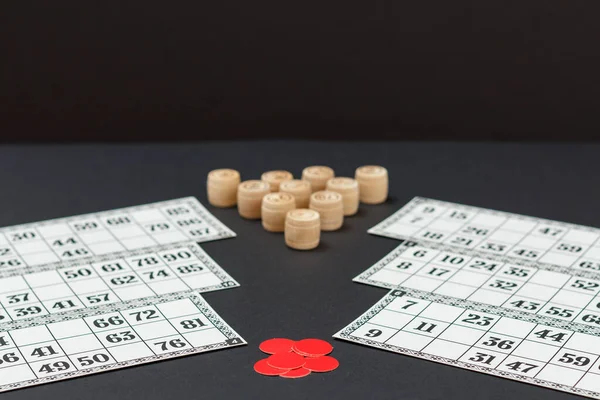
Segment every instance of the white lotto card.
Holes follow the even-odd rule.
[[[192,243],[184,246],[171,246],[151,252],[134,251],[123,257],[117,258],[102,256],[90,263],[82,262],[56,268],[52,266],[41,267],[32,267],[34,272],[26,273],[22,271],[4,272],[0,271],[0,322],[23,319],[133,299],[171,293],[191,291],[205,292],[236,287],[240,285],[196,244]]]
[[[0,324],[0,392],[92,374],[156,361],[247,344],[198,294],[188,293],[146,298],[66,313]]]
[[[580,395],[600,399],[600,328],[561,320],[543,315],[533,315],[517,310],[512,310],[415,290],[402,288],[392,291],[351,324],[333,336],[337,338],[381,349],[461,368]]]
[[[387,219],[370,229],[368,233],[399,239],[414,240],[429,247],[446,250],[468,249],[473,255],[493,255],[500,256],[508,262],[558,266],[585,270],[600,271],[600,229],[497,211],[424,198],[416,197]]]
[[[50,265],[59,265],[75,260],[92,259],[97,256],[110,254],[114,255],[125,254],[136,249],[150,249],[161,245],[194,242],[203,242],[232,237],[236,234],[218,220],[193,196],[179,199],[108,211],[20,225],[0,229],[0,270],[31,266]]]
[[[355,278],[354,281],[390,289],[401,286],[479,303],[513,309],[532,314],[544,315],[568,321],[573,321],[600,328],[600,273],[544,265],[539,268],[508,263],[489,257],[476,257],[469,255],[468,251],[452,252],[413,245],[409,242],[401,245],[370,268]]]

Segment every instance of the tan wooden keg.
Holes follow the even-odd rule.
[[[309,181],[303,180],[288,180],[281,183],[279,187],[279,191],[283,193],[287,193],[291,194],[295,197],[296,203],[296,208],[308,208],[309,204],[310,197],[312,193],[311,185]]]
[[[343,225],[344,215],[342,195],[336,192],[330,191],[318,191],[311,195],[309,208],[319,212],[321,219],[321,230],[326,231],[333,231],[338,229]]]
[[[270,185],[266,182],[259,180],[249,180],[239,183],[237,195],[238,211],[241,216],[248,219],[260,219],[261,215],[262,200],[264,196],[270,192]]]
[[[335,176],[334,170],[329,167],[325,166],[311,166],[305,168],[302,173],[302,179],[310,182],[313,193],[318,191],[325,190],[327,181]]]
[[[319,244],[321,227],[320,226],[320,216],[318,212],[310,209],[296,209],[288,212],[285,221],[285,241],[288,246],[294,249],[301,250],[308,250],[316,248]]]
[[[327,181],[327,190],[336,192],[342,195],[343,208],[344,212],[344,216],[352,216],[358,211],[359,201],[359,187],[358,183],[355,179],[346,177],[336,177]]]
[[[270,193],[265,195],[262,200],[262,208],[261,213],[262,225],[265,230],[272,232],[283,232],[285,228],[285,220],[288,212],[296,208],[294,195],[287,193],[279,193]]]
[[[273,171],[268,171],[262,174],[261,180],[265,181],[269,183],[271,188],[271,192],[275,192],[279,191],[280,186],[281,182],[288,181],[293,179],[293,175],[289,171],[281,170],[275,170]]]
[[[386,168],[374,165],[369,165],[360,167],[356,170],[355,177],[359,184],[359,189],[360,201],[367,204],[380,204],[386,201],[388,194],[388,172]]]
[[[231,207],[237,205],[237,190],[241,180],[239,171],[231,169],[217,169],[209,172],[207,179],[207,190],[208,200],[210,204],[216,207]]]

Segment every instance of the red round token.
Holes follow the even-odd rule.
[[[293,351],[301,355],[310,357],[314,357],[323,356],[328,354],[332,352],[333,348],[329,343],[323,340],[317,339],[303,339],[295,343],[293,347]]]
[[[289,371],[289,369],[286,369],[276,368],[272,366],[267,363],[267,359],[264,359],[260,360],[254,364],[254,369],[257,373],[268,376],[277,376]]]
[[[311,372],[310,370],[303,368],[296,368],[298,369],[293,369],[280,375],[279,376],[283,378],[301,378],[309,375]]]
[[[287,369],[287,370],[299,368],[303,366],[306,361],[303,357],[297,354],[291,352],[289,353],[278,353],[272,355],[266,359],[268,364],[274,368]]]
[[[335,370],[339,365],[338,360],[333,357],[329,356],[324,356],[320,357],[307,359],[305,365],[302,367],[313,372],[329,372]]]
[[[295,341],[289,339],[281,338],[274,338],[262,342],[259,346],[259,349],[263,352],[269,354],[275,354],[285,352],[291,352]]]

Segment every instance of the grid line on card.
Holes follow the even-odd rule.
[[[455,251],[459,249],[465,249],[463,242],[447,242],[465,227],[469,227],[471,221],[476,217],[505,218],[505,221],[492,228],[521,236],[518,240],[501,239],[487,240],[492,235],[487,228],[475,245],[487,241],[492,247],[467,248],[470,255],[477,256],[490,255],[501,258],[517,265],[534,266],[546,265],[560,267],[600,270],[600,229],[539,218],[446,202],[426,198],[416,197],[395,213],[369,230],[368,233],[404,240],[416,240],[436,249]],[[444,211],[432,217],[427,226],[438,220],[443,221],[445,212],[449,210],[457,210],[474,215],[456,228],[451,228],[440,237],[431,238],[431,235],[416,237],[417,233],[424,229],[421,225],[409,230],[409,223],[403,221],[424,207],[439,207]],[[526,232],[509,227],[503,228],[509,223],[522,223],[531,225]],[[546,240],[547,244],[532,246],[518,246],[525,240]],[[547,236],[543,238],[533,233],[538,228]],[[581,234],[591,236],[591,240],[583,239]],[[570,239],[564,239],[570,234]]]
[[[589,380],[596,382],[600,373],[591,372],[592,365],[596,367],[600,356],[585,351],[586,345],[579,347],[568,347],[570,340],[580,331],[567,329],[561,321],[549,321],[545,318],[539,319],[512,313],[508,315],[501,310],[492,308],[481,309],[475,305],[452,303],[441,297],[431,299],[428,293],[408,290],[393,290],[381,300],[350,324],[335,334],[334,337],[369,346],[483,373],[489,374],[594,398],[600,398],[600,386],[596,383],[589,384]],[[408,336],[402,336],[402,340],[390,343],[390,339],[401,332],[410,333],[406,330],[409,324],[403,322],[389,332],[360,331],[363,327],[367,329],[374,324],[371,320],[383,310],[392,311],[386,307],[402,297],[408,300],[423,300],[428,304],[411,315],[411,321],[417,318],[427,320],[430,316],[424,316],[425,310],[433,303],[451,305],[458,309],[459,318],[473,311],[480,312],[494,320],[487,328],[471,328],[485,332],[474,337],[464,339],[454,354],[447,352],[445,343],[449,341],[445,338],[440,338],[443,332],[451,326],[455,326],[456,320],[426,342],[415,342]],[[514,334],[518,342],[511,342],[514,347],[508,347],[509,352],[498,352],[485,349],[479,345],[483,338],[487,338],[489,333],[500,336],[497,332],[505,331],[519,321],[529,325],[520,326]],[[550,346],[549,353],[532,354],[537,348],[529,346]],[[593,358],[581,356],[576,359],[579,363],[569,364],[577,354],[591,354]],[[570,371],[566,376],[557,376],[557,368]],[[442,343],[444,351],[439,347],[429,348],[435,343]],[[563,352],[571,349],[579,353],[571,354]],[[384,333],[382,341],[373,338]],[[585,361],[591,366],[582,369]],[[587,335],[597,341],[597,331],[594,336]],[[487,347],[496,345],[483,342]],[[524,349],[516,352],[523,345],[527,345]],[[548,340],[557,344],[545,344]],[[584,378],[588,378],[585,383],[581,383]],[[503,327],[495,328],[500,323]],[[527,375],[533,370],[533,375]]]
[[[169,318],[167,318],[161,310],[157,308],[158,313],[166,320],[175,331],[177,331],[177,328],[172,322]],[[184,335],[180,335],[190,346],[191,344],[188,339],[186,339]],[[193,315],[192,313],[191,315]]]
[[[73,282],[69,282],[62,274],[60,275],[59,275],[62,280],[67,286],[70,289],[74,296],[76,296],[82,304],[84,304],[81,298],[87,294],[92,295],[88,293],[79,293],[75,290],[71,284]],[[110,291],[114,296],[118,297],[113,291],[109,289]],[[31,290],[35,292],[33,288]],[[25,281],[27,281],[26,278]]]
[[[45,237],[41,235],[38,229],[34,227],[34,228],[31,229],[34,230],[37,234],[38,236],[42,238],[43,241],[46,245],[58,259],[59,261],[61,258],[59,254],[58,254],[54,248],[53,248]]]
[[[108,228],[104,222],[105,221],[100,220],[100,222],[104,227],[104,228],[108,230],[115,239],[124,249],[128,249],[128,248],[127,244],[111,231]],[[151,236],[148,236],[149,239],[152,240],[153,244],[149,246],[148,247],[152,248],[158,244],[157,240]],[[141,225],[138,221],[138,226]],[[159,210],[160,212],[160,207]]]
[[[410,324],[411,322],[415,320],[424,312],[434,303],[430,303],[422,310],[417,314],[416,313],[413,317],[406,325]],[[456,318],[437,334],[436,337],[440,336],[454,323],[461,317],[460,313]],[[431,317],[427,317],[429,321],[430,320],[446,323],[446,321],[439,320],[435,320],[437,319]],[[392,336],[383,342],[384,344],[390,341],[394,336]],[[423,335],[417,332],[413,334],[415,334],[424,336],[428,336],[427,335]],[[421,350],[425,348],[429,344],[427,344],[421,348]]]
[[[235,237],[235,233],[218,220],[194,197],[184,198],[149,204],[24,224],[0,229],[0,253],[3,259],[0,263],[2,269],[24,269],[31,266],[46,267],[74,261],[88,261],[104,255],[119,256],[137,249],[148,251],[162,244],[178,244],[192,242],[200,242]],[[161,226],[169,232],[147,232],[142,221],[133,216],[145,212],[156,212],[164,222]],[[61,254],[50,242],[59,241],[60,237],[77,238],[78,248],[71,248],[72,244],[58,244],[59,248],[65,247],[79,252],[67,251]],[[135,230],[120,238],[117,232],[122,232],[123,227],[122,222]],[[106,221],[121,220],[118,224],[108,226]],[[101,235],[92,240],[90,235]],[[165,209],[172,211],[168,216]]]
[[[65,355],[68,353],[66,352],[65,352],[63,347],[57,339],[50,329],[48,329],[48,331],[50,335],[53,339],[54,342],[56,342],[56,344]],[[59,355],[56,357],[60,357]]]
[[[547,304],[552,304],[554,299],[560,294],[564,291],[567,291],[566,286],[570,281],[571,280],[566,280],[556,292],[552,296],[548,301],[547,299]],[[586,308],[592,301],[593,303],[594,298],[593,297],[587,305],[586,303]],[[583,306],[582,313],[584,309],[585,311],[585,306],[584,308]]]
[[[0,375],[0,392],[85,375],[171,358],[247,344],[197,293],[188,292],[150,297],[95,307],[85,310],[78,310],[55,315],[49,315],[28,320],[16,321],[0,324],[0,332],[8,334],[11,343],[6,345],[16,349],[23,358],[22,347],[32,345],[31,340],[38,328],[43,328],[62,350],[63,355],[53,353],[38,355],[45,358],[41,361],[24,358],[22,362],[10,367],[13,374]],[[124,311],[146,307],[159,310],[161,306],[170,307],[170,318],[161,311],[162,317],[172,325],[171,319],[180,318],[179,310],[192,307],[210,324],[206,331],[217,332],[213,335],[196,336],[193,343],[181,334],[160,337],[162,331],[156,331],[157,336],[145,340],[136,330],[135,342],[128,344],[118,342],[115,346],[104,344],[99,333],[106,332],[111,337],[115,329],[102,327],[98,330],[91,326],[85,318],[101,317],[105,315],[120,315],[122,319],[119,325],[130,331],[135,329],[125,316]],[[90,347],[80,343],[76,346],[70,345],[70,351],[62,346],[58,337],[48,328],[48,324],[67,323],[71,322],[83,326],[86,330],[68,338],[81,338],[92,335],[101,347],[94,345]],[[148,343],[157,339],[174,336],[181,337],[185,342],[184,347],[177,346],[160,353],[154,350]],[[108,364],[90,366],[89,360],[85,366],[80,360],[88,358],[96,352],[106,352],[111,355],[112,359],[103,354],[104,359],[97,360],[100,364],[108,362]],[[42,366],[37,373],[33,368],[34,363],[38,369],[46,360],[50,362]],[[76,365],[73,356],[89,355],[76,359],[81,363]],[[148,350],[140,351],[138,344],[142,343]],[[15,338],[14,333],[19,333],[20,345]],[[27,371],[23,372],[22,368],[25,363]],[[72,364],[63,360],[69,360]]]
[[[14,338],[8,330],[6,333],[9,337],[11,341],[13,344],[15,343]],[[34,376],[35,376],[35,373],[29,363],[26,363],[29,369]],[[20,356],[24,358],[22,351],[16,347],[16,343],[14,346],[18,352],[19,352]]]
[[[80,318],[87,327],[91,333],[96,339],[100,344],[105,349],[110,353],[114,360],[114,355],[110,352],[110,348],[104,347],[102,344],[101,337],[97,334],[100,332],[95,331],[93,328],[85,318]],[[83,335],[73,335],[75,336],[70,336],[69,339],[80,337]]]
[[[508,308],[520,308],[532,314],[545,313],[569,320],[577,320],[585,324],[600,326],[600,274],[559,268],[560,272],[548,265],[540,268],[526,267],[521,268],[499,262],[489,257],[469,257],[467,251],[457,252],[446,252],[418,246],[411,242],[404,242],[381,260],[355,278],[356,282],[392,289],[400,286],[442,294],[461,299],[473,300]],[[460,265],[452,264],[454,272],[442,279],[435,278],[435,287],[430,283],[433,279],[422,273],[425,269],[437,270],[442,261],[447,259],[460,261]],[[423,264],[413,272],[404,272],[392,267],[418,262],[417,254],[424,258]],[[454,277],[478,276],[479,282],[468,282]],[[546,270],[554,273],[547,279],[542,275]],[[563,282],[555,285],[546,279],[554,281]],[[552,293],[547,299],[544,291]],[[586,279],[574,279],[582,276]],[[578,298],[579,305],[574,303]]]
[[[144,341],[138,331],[137,332],[134,325],[128,322],[127,322],[129,326],[142,341],[148,350],[155,354],[157,353],[147,344],[145,339]],[[122,316],[125,321],[127,321],[127,319],[123,313],[121,309],[117,312]],[[110,351],[110,348],[116,347],[119,347],[119,345],[115,345],[117,346],[106,347],[106,349]],[[124,343],[123,342],[122,346],[126,346],[128,344]],[[154,340],[156,339],[151,339]]]
[[[563,350],[568,350],[567,343],[568,345],[569,341],[574,337],[572,336],[567,339],[567,342],[558,349],[555,354],[555,358],[557,354],[562,353]],[[584,373],[580,376],[582,377],[577,380],[578,383],[585,375],[594,365],[594,363],[589,363],[587,368],[582,370]],[[533,376],[536,377],[544,371],[540,370]],[[577,370],[577,368],[573,368],[568,366],[564,366],[564,368],[567,368]],[[553,364],[551,359],[548,363],[549,364]],[[573,386],[577,386],[576,382]]]
[[[29,283],[25,279],[25,282],[33,295],[34,297],[35,295],[36,302],[32,303],[34,304],[39,303],[40,307],[45,310],[46,313],[49,313],[49,311],[45,306],[42,301],[39,297],[35,292]],[[27,306],[31,306],[31,304],[27,304]]]
[[[528,232],[519,239],[514,245],[515,246],[517,246],[523,242],[528,236],[532,234],[532,232],[536,229],[536,225],[535,225],[531,227]],[[505,225],[508,223],[509,219],[507,217],[507,220],[502,224]],[[540,258],[541,258],[544,256],[542,255]],[[480,210],[479,212],[481,212]]]
[[[104,230],[108,232],[113,239],[113,241],[119,244],[123,249],[127,249],[127,248],[111,230],[106,227],[106,224],[104,224],[101,218],[97,218],[99,224],[103,226]],[[85,243],[81,236],[75,229],[71,229],[74,235],[76,235],[81,243]],[[59,256],[59,257],[62,261],[62,257]],[[85,246],[88,248],[89,250],[89,246]]]

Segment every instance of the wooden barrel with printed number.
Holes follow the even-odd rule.
[[[334,231],[339,229],[343,225],[344,215],[342,195],[336,192],[330,191],[319,191],[311,194],[310,204],[309,208],[317,211],[320,215],[321,230],[326,231]]]
[[[288,212],[286,216],[285,225],[285,241],[288,246],[294,249],[301,250],[308,250],[316,248],[319,245],[321,228],[320,223],[320,216],[318,212],[310,209],[296,209]]]
[[[261,212],[262,200],[265,195],[270,193],[270,185],[266,182],[259,180],[250,180],[242,182],[238,187],[237,196],[238,211],[241,216],[248,219],[261,219]]]
[[[262,202],[262,208],[261,213],[262,225],[265,230],[272,232],[284,232],[286,215],[291,210],[296,209],[295,199],[293,195],[286,193],[279,193],[271,193],[264,196]]]

